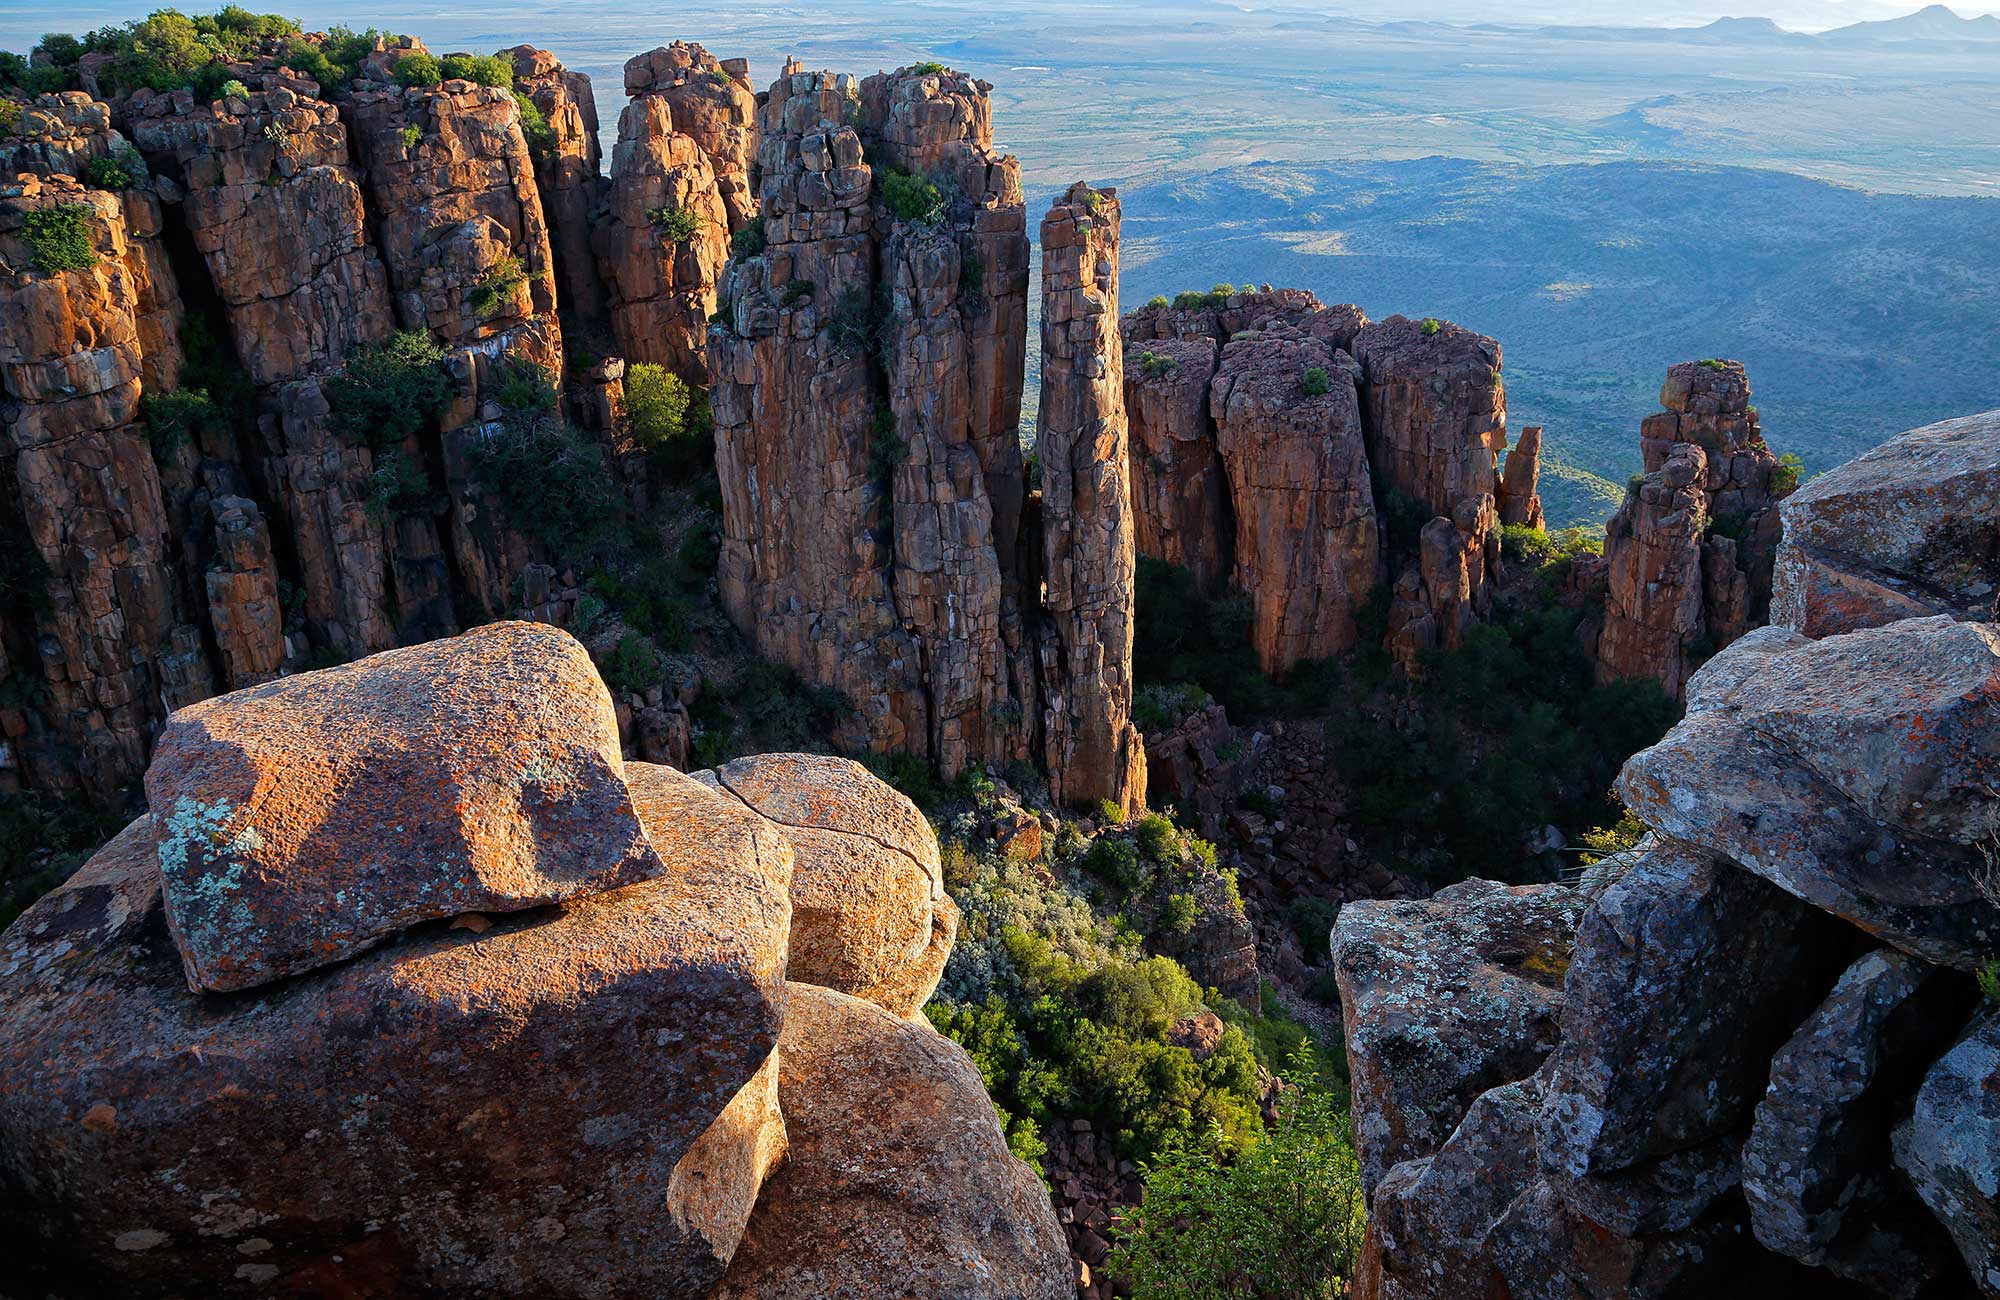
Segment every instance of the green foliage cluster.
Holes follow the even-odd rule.
[[[759,215],[751,219],[731,237],[731,255],[740,260],[747,260],[761,254],[765,250],[766,239],[765,216]]]
[[[402,128],[399,133],[399,138],[403,147],[406,151],[415,148],[421,139],[423,134],[421,126],[415,123],[410,123]]]
[[[421,463],[396,448],[379,452],[369,480],[364,507],[368,514],[379,521],[387,521],[399,516],[436,514],[444,507],[428,473]]]
[[[66,800],[46,792],[0,793],[0,930],[4,930],[33,902],[66,879],[103,843],[115,835],[129,818],[129,813],[99,809],[81,800]],[[47,691],[40,679],[0,678],[0,707],[17,707],[22,702],[13,696]]]
[[[713,430],[705,395],[664,367],[653,363],[632,363],[627,369],[624,384],[625,403],[635,442],[652,453],[656,462],[669,471],[685,472],[706,460]]]
[[[1154,736],[1170,731],[1192,714],[1207,707],[1212,701],[1207,692],[1193,682],[1181,682],[1173,684],[1150,683],[1135,690],[1132,713],[1134,721],[1144,735]]]
[[[911,66],[910,72],[920,75],[942,75],[948,73],[949,69],[945,64],[935,61],[922,61]]]
[[[38,269],[50,274],[91,268],[100,260],[90,229],[91,208],[82,204],[60,204],[28,213],[22,227],[22,234],[30,248]]]
[[[1781,495],[1790,493],[1798,487],[1803,475],[1803,461],[1796,453],[1788,452],[1778,457],[1778,463],[1770,475],[1770,488],[1773,493]]]
[[[706,219],[699,214],[690,210],[669,206],[648,209],[647,219],[669,243],[686,243],[698,237],[707,226]]]
[[[555,131],[540,108],[527,93],[516,89],[513,93],[525,140],[532,156],[538,159],[546,159],[554,150],[556,143]]]
[[[295,39],[286,42],[283,51],[284,62],[293,69],[311,78],[327,93],[353,80],[360,66],[385,34],[371,28],[361,32],[342,26],[328,28],[322,41]]]
[[[420,52],[403,56],[396,64],[393,75],[395,83],[406,88],[425,88],[437,86],[444,77],[443,65],[439,59],[429,54]]]
[[[745,754],[773,752],[826,752],[827,738],[852,712],[852,704],[837,690],[805,684],[793,670],[758,658],[745,662],[728,681],[712,682],[692,707],[696,759],[705,767]]]
[[[248,87],[240,80],[232,79],[224,82],[217,90],[218,98],[232,98],[240,100],[247,100],[250,93]]]
[[[1539,575],[1552,580],[1568,565],[1584,555],[1602,555],[1604,541],[1602,530],[1578,526],[1559,530],[1553,534],[1529,525],[1511,524],[1502,526],[1501,538],[1502,556],[1506,563],[1527,566]]]
[[[1178,362],[1170,356],[1147,350],[1142,352],[1138,358],[1142,370],[1149,378],[1160,378],[1178,369]]]
[[[1308,397],[1323,396],[1331,390],[1331,379],[1325,368],[1316,366],[1306,368],[1301,376],[1300,383],[1301,391]]]
[[[351,353],[343,370],[324,384],[336,431],[353,440],[379,448],[402,440],[436,419],[450,403],[450,383],[444,369],[445,353],[424,330],[401,331],[383,344]]]
[[[1982,996],[1987,1002],[2000,1004],[2000,959],[1995,959],[1980,967],[1976,973],[1976,980]]]
[[[510,524],[537,538],[565,559],[603,556],[619,547],[621,499],[598,444],[542,407],[510,410],[495,428],[486,430],[469,449],[469,463],[476,478],[499,496]]]
[[[205,388],[184,388],[164,393],[146,393],[140,398],[139,415],[146,425],[156,461],[165,462],[182,446],[207,434],[223,431],[229,427],[229,417]]]
[[[894,168],[884,168],[879,177],[880,192],[885,206],[898,220],[933,226],[944,219],[944,198],[938,187],[922,177]]]
[[[500,55],[478,55],[467,53],[451,53],[440,59],[440,69],[443,80],[463,80],[487,87],[510,89],[513,83],[513,64],[511,59]]]
[[[1442,323],[1437,317],[1425,317],[1420,328],[1423,336],[1428,337],[1436,336],[1442,330]]]
[[[112,191],[126,190],[141,185],[148,177],[148,169],[143,157],[136,149],[126,146],[112,154],[94,159],[85,167],[82,178],[86,184],[94,188]]]
[[[1331,928],[1341,905],[1335,900],[1316,896],[1301,896],[1294,899],[1287,910],[1287,918],[1300,944],[1302,953],[1308,964],[1317,965],[1329,959]]]
[[[1156,295],[1147,300],[1145,306],[1149,308],[1166,308],[1170,306],[1170,300],[1164,295]]]
[[[1238,292],[1237,286],[1227,283],[1219,283],[1205,294],[1195,291],[1183,291],[1174,297],[1171,304],[1173,308],[1182,310],[1204,308],[1224,308],[1227,304],[1227,299]]]
[[[24,106],[20,101],[0,95],[0,137],[14,134],[18,126]],[[18,58],[19,56],[8,55],[4,52],[0,52],[0,57]]]
[[[887,347],[893,331],[894,318],[888,285],[879,285],[873,293],[861,288],[851,288],[838,295],[828,319],[829,338],[833,346],[843,351],[866,352],[879,357]]]
[[[518,257],[510,255],[502,258],[491,267],[469,293],[467,301],[468,308],[477,318],[486,319],[500,314],[514,304],[519,290],[527,281],[526,270]]]
[[[659,683],[662,668],[658,654],[651,640],[639,633],[628,633],[621,637],[614,650],[600,666],[600,674],[611,689],[631,693],[640,693]]]
[[[44,36],[36,49],[50,60],[47,68],[26,70],[31,94],[69,88],[71,69],[85,53],[110,55],[108,78],[129,91],[144,88],[160,91],[192,89],[199,99],[213,99],[230,78],[227,63],[247,57],[265,41],[299,36],[298,23],[278,15],[253,13],[232,4],[211,15],[190,17],[172,9],[154,10],[143,19],[100,28],[81,38],[56,32]]]
[[[1253,1300],[1281,1296],[1291,1300],[1334,1300],[1349,1295],[1365,1226],[1366,1209],[1350,1122],[1338,1095],[1319,1083],[1303,1055],[1283,1073],[1288,1085],[1280,1101],[1278,1122],[1260,1141],[1233,1157],[1216,1142],[1171,1142],[1144,1165],[1145,1200],[1119,1223],[1109,1269],[1144,1300]]]

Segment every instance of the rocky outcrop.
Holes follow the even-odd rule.
[[[1072,803],[1108,801],[1128,814],[1146,807],[1145,752],[1130,716],[1135,562],[1117,290],[1120,211],[1116,194],[1078,183],[1054,204],[1042,224],[1043,355],[1037,445],[1042,474],[1043,597],[1048,643],[1044,651],[1045,757],[1054,797]]]
[[[47,686],[43,707],[22,708],[11,726],[29,783],[104,798],[142,772],[152,733],[168,709],[213,692],[212,679],[172,564],[168,510],[146,430],[137,422],[145,372],[142,323],[157,287],[146,277],[150,259],[135,251],[136,231],[158,230],[159,211],[151,193],[90,190],[66,176],[21,174],[0,185],[0,379],[7,399],[0,427],[0,516],[18,519],[19,533],[1,539],[21,580],[22,625],[7,630],[8,657]],[[50,266],[29,233],[30,224],[51,223],[76,243],[68,264]]]
[[[940,980],[958,928],[958,909],[945,892],[936,837],[912,802],[848,759],[790,753],[741,759],[695,776],[777,825],[795,849],[788,974],[874,1003],[901,1017],[916,1017]]]
[[[868,1002],[813,985],[788,984],[785,1026],[778,1050],[778,1091],[790,1142],[788,1157],[766,1186],[715,1300],[817,1300],[822,1297],[974,1296],[1006,1300],[1066,1300],[1075,1293],[1069,1254],[1039,1178],[1009,1152],[976,1068],[963,1049],[923,1025],[899,1019]]]
[[[1515,446],[1507,451],[1499,489],[1498,510],[1500,524],[1544,528],[1545,521],[1538,492],[1539,462],[1542,426],[1529,425],[1523,428]]]
[[[289,656],[276,560],[268,526],[256,501],[237,496],[226,496],[211,501],[215,558],[204,574],[205,594],[223,671],[223,685],[232,690],[260,684],[278,676]]]
[[[1233,572],[1235,524],[1230,513],[1230,485],[1216,444],[1208,394],[1219,360],[1220,344],[1210,337],[1132,339],[1128,334],[1137,312],[1126,315],[1128,335],[1123,362],[1137,553],[1187,569],[1200,590],[1212,595],[1224,589]]]
[[[1301,660],[1321,658],[1353,647],[1359,636],[1356,616],[1381,578],[1383,565],[1353,364],[1343,353],[1298,329],[1280,329],[1226,343],[1209,394],[1218,447],[1228,476],[1236,528],[1234,585],[1250,597],[1253,611],[1252,641],[1264,671],[1277,675]]]
[[[719,65],[702,47],[678,45],[633,58],[626,67],[626,86],[633,97],[621,112],[609,181],[593,240],[599,273],[608,292],[611,327],[626,361],[661,365],[693,382],[703,376],[704,337],[729,249],[730,217],[719,187],[715,162],[697,137],[677,126],[677,113],[715,96],[727,101],[731,111],[741,111],[744,88],[711,80],[722,76]]]
[[[1713,360],[1678,364],[1669,370],[1661,395],[1662,410],[1642,422],[1644,471],[1607,527],[1605,555],[1610,583],[1597,655],[1599,682],[1651,677],[1678,698],[1700,662],[1766,620],[1772,593],[1772,568],[1778,536],[1778,462],[1763,441],[1743,367],[1737,362]]]
[[[992,151],[987,87],[958,73],[906,69],[854,83],[791,65],[761,106],[762,251],[731,263],[708,349],[724,506],[720,584],[725,607],[762,653],[846,694],[858,708],[848,740],[931,758],[948,776],[975,764],[1053,760],[1058,787],[1072,769],[1084,790],[1132,801],[1140,757],[1129,726],[1129,579],[1119,582],[1121,518],[1129,513],[1121,475],[1109,475],[1095,492],[1064,470],[1059,507],[1084,545],[1081,560],[1057,543],[1063,574],[1047,574],[1042,540],[1024,526],[1029,496],[1017,433],[1024,342],[1027,248],[1017,163]]]
[[[1908,1299],[1996,1293],[1991,1104],[2000,1076],[1989,1015],[1959,972],[1991,958],[2000,929],[1981,850],[1995,832],[1992,700],[1997,641],[1993,626],[1935,614],[1814,641],[1784,627],[1742,636],[1687,679],[1688,716],[1659,744],[1628,762],[1618,792],[1654,834],[1590,874],[1601,895],[1578,927],[1561,994],[1559,1038],[1540,1065],[1435,1118],[1447,1140],[1379,1176],[1360,1295],[1672,1296],[1755,1283],[1790,1294],[1851,1294]],[[1370,1013],[1369,991],[1343,983],[1359,1139],[1387,1130],[1403,1110],[1363,1082],[1401,1069],[1411,1053],[1355,1033]],[[1700,443],[1672,443],[1662,464],[1700,469],[1685,485],[1715,482]],[[1493,1059],[1493,1043],[1454,1046],[1446,1060],[1467,1069]],[[1460,1013],[1456,990],[1428,999],[1424,1024]],[[1507,1046],[1526,1057],[1544,1049],[1539,1033],[1515,1031]],[[1869,934],[1894,946],[1869,952]]]
[[[584,651],[549,628],[508,625],[210,702],[201,726],[315,689],[317,707],[289,715],[346,724],[348,750],[397,756],[333,770],[313,760],[263,766],[253,826],[218,821],[202,852],[237,855],[199,889],[205,904],[229,912],[278,881],[316,879],[323,897],[285,923],[337,947],[398,898],[413,904],[372,948],[219,997],[187,988],[188,931],[168,923],[183,882],[155,845],[195,809],[225,807],[231,773],[182,764],[187,745],[163,750],[149,813],[0,936],[0,1206],[14,1282],[67,1295],[413,1294],[467,1296],[1069,1295],[1072,1267],[1044,1188],[1009,1151],[970,1057],[924,1024],[817,986],[787,982],[794,845],[824,831],[937,863],[936,841],[912,807],[850,765],[832,782],[803,758],[737,766],[742,801],[664,767],[615,764],[602,685],[568,688]],[[510,883],[562,878],[577,886],[551,905],[514,910],[531,899],[453,897],[449,841],[462,824],[512,839]],[[656,868],[637,882],[574,868],[637,834]],[[870,884],[848,881],[858,898],[840,916],[866,917]],[[245,753],[272,755],[271,745],[237,728]],[[493,838],[467,854],[495,866]]]
[[[731,233],[742,229],[758,214],[757,196],[753,179],[757,157],[757,98],[749,84],[746,60],[717,60],[700,46],[678,41],[629,60],[623,69],[627,97],[658,94],[668,102],[676,132],[693,137],[710,163]]]
[[[2000,489],[2000,412],[1988,412],[1908,431],[1850,462],[1807,483],[1782,503],[1783,542],[1777,558],[1770,620],[1817,638],[1907,618],[1936,614],[1993,623],[2000,603],[2000,519],[1992,505]]]
[[[550,52],[524,44],[503,52],[514,64],[514,92],[526,96],[543,118],[547,134],[527,139],[554,264],[558,302],[563,311],[582,321],[599,322],[605,317],[605,298],[591,246],[592,218],[603,188],[599,121],[590,79],[585,75],[565,68]]]

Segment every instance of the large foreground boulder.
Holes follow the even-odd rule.
[[[1952,1048],[1930,1070],[1916,1096],[1913,1112],[1892,1137],[1896,1164],[1909,1177],[1919,1196],[1950,1232],[1982,1297],[2000,1297],[2000,1012],[1989,1006]]]
[[[1807,483],[1783,503],[1784,539],[1777,558],[1771,618],[1815,638],[1932,614],[1989,623],[2000,614],[2000,410],[1915,428]]]
[[[662,874],[665,867],[640,827],[625,786],[614,706],[587,652],[570,635],[546,625],[508,622],[202,701],[176,712],[161,736],[146,782],[166,911],[192,989],[239,990],[348,957],[414,924],[470,911],[509,912],[615,888]]]
[[[779,1093],[790,1137],[790,1154],[766,1188],[715,1300],[1067,1300],[1075,1292],[1072,1262],[1046,1190],[1030,1168],[1010,1153],[975,1065],[963,1049],[925,1025],[897,1018],[873,1004],[815,985],[789,984],[784,1032],[780,1044]]]
[[[2000,826],[2000,629],[1936,616],[1799,644],[1762,636],[1718,654],[1689,684],[1694,710],[1658,744],[1631,759],[1619,777],[1619,793],[1638,817],[1667,835],[1726,856],[1805,901],[1849,921],[1926,960],[1972,970],[2000,947],[2000,910],[1983,897],[1974,880],[1982,861],[1975,848]]]
[[[914,1017],[938,984],[956,935],[959,910],[945,892],[936,834],[913,802],[854,761],[825,755],[775,754],[742,758],[695,776],[778,825],[795,848],[789,974],[795,980],[823,985],[876,1003],[899,1015]]]
[[[1472,1100],[1488,1089],[1532,1074],[1555,1044],[1573,935],[1587,905],[1582,895],[1559,886],[1509,887],[1472,879],[1441,891],[1429,900],[1353,902],[1340,909],[1331,939],[1352,1077],[1355,1138],[1364,1184],[1370,1191],[1392,1164],[1434,1153],[1450,1135]]]
[[[0,937],[0,1232],[15,1232],[7,1272],[47,1273],[55,1294],[74,1296],[507,1296],[700,1295],[720,1277],[783,1139],[772,1059],[782,1015],[791,848],[767,823],[676,772],[634,764],[632,804],[668,868],[660,878],[542,909],[421,926],[350,960],[230,997],[189,992],[167,921],[150,817],[143,817]]]

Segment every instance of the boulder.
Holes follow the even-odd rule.
[[[1888,1142],[1896,1111],[1915,1090],[1925,1069],[1961,1027],[1971,991],[1965,982],[1901,952],[1877,949],[1850,966],[1827,997],[1772,1060],[1768,1092],[1758,1106],[1743,1154],[1743,1187],[1756,1237],[1764,1247],[1859,1283],[1877,1297],[1911,1300],[1924,1293],[1928,1281],[1949,1278],[1958,1271],[1950,1240],[1893,1169]]]
[[[1908,1119],[1895,1130],[1892,1141],[1896,1166],[1909,1178],[1917,1194],[1951,1234],[1981,1296],[2000,1297],[2000,1014],[1988,1005],[1925,1076]]]
[[[1537,1129],[1543,1169],[1566,1201],[1588,1218],[1625,1236],[1687,1228],[1737,1182],[1736,1139],[1764,1088],[1769,1060],[1844,963],[1844,939],[1838,924],[1747,872],[1690,846],[1655,840],[1604,894],[1579,927],[1563,993],[1561,1042],[1551,1056],[1547,1092]]]
[[[788,1159],[766,1185],[730,1268],[711,1300],[904,1300],[911,1297],[978,1297],[982,1300],[1068,1300],[1076,1293],[1074,1267],[1046,1189],[1032,1170],[1009,1151],[975,1065],[963,1049],[924,1024],[899,1019],[870,1003],[813,985],[790,983],[779,1053],[779,1094],[791,1143]]]
[[[916,1017],[941,977],[958,929],[959,910],[944,890],[938,845],[929,823],[909,799],[851,760],[822,755],[774,754],[736,760],[695,778],[727,793],[779,827],[795,848],[789,975],[877,1003],[899,1016]]]
[[[498,623],[449,639],[392,651],[351,664],[290,677],[190,706],[175,714],[162,734],[146,779],[167,916],[194,990],[234,991],[343,959],[419,922],[470,912],[517,911],[661,876],[665,868],[636,816],[627,790],[612,703],[584,647],[558,629],[530,623]]]
[[[1721,853],[1799,897],[1927,960],[1971,970],[2000,946],[2000,910],[1981,896],[1973,881],[1981,859],[1973,847],[1994,833],[2000,772],[2000,630],[1936,615],[1772,651],[1773,643],[1759,643],[1747,664],[1732,647],[1702,671],[1717,683],[1696,689],[1702,704],[1656,745],[1631,759],[1619,777],[1620,795],[1639,817],[1665,834]]]
[[[1853,460],[1806,483],[1782,504],[1784,531],[1777,564],[1771,619],[1817,638],[1931,613],[1991,623],[2000,613],[2000,510],[2000,411],[1991,411],[1910,430]]]
[[[1559,886],[1505,886],[1469,879],[1425,900],[1352,902],[1340,908],[1331,939],[1352,1080],[1355,1139],[1365,1187],[1370,1190],[1393,1164],[1435,1153],[1457,1125],[1471,1101],[1487,1089],[1532,1075],[1555,1044],[1572,939],[1586,906],[1583,897]]]
[[[601,1297],[614,1277],[625,1294],[703,1295],[720,1276],[784,1138],[773,1091],[787,933],[790,848],[760,820],[676,773],[633,765],[634,805],[670,866],[664,877],[542,909],[422,926],[347,962],[225,998],[188,992],[166,923],[151,818],[143,817],[0,938],[0,1216],[25,1244],[20,1277],[50,1276],[56,1294]]]

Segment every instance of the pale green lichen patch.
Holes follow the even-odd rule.
[[[165,817],[157,851],[162,876],[168,883],[167,902],[182,933],[198,939],[200,948],[216,947],[223,938],[239,942],[260,934],[261,926],[240,897],[249,858],[264,846],[263,836],[228,800],[205,801],[183,795]]]

